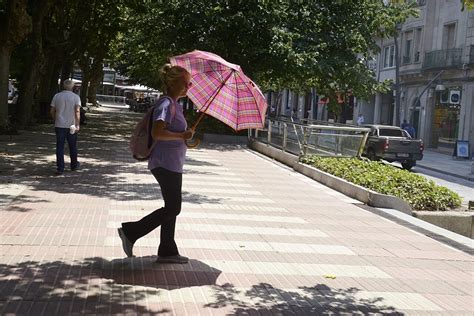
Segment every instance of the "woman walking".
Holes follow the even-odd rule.
[[[193,132],[187,128],[182,106],[177,103],[178,98],[185,96],[190,85],[191,76],[185,69],[179,66],[173,66],[166,64],[160,69],[160,76],[165,95],[159,99],[154,107],[152,131],[152,137],[157,142],[148,161],[148,167],[158,182],[160,186],[165,206],[156,210],[138,221],[122,223],[122,227],[118,229],[124,251],[128,257],[133,257],[133,246],[136,241],[161,225],[160,241],[157,262],[164,263],[188,263],[188,258],[180,255],[174,238],[176,219],[181,210],[182,194],[182,178],[183,166],[187,148],[184,141],[193,138]]]

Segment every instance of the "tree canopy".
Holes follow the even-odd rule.
[[[155,88],[159,88],[158,69],[172,56],[196,49],[211,51],[234,63],[241,65],[245,72],[265,90],[290,89],[303,92],[315,87],[319,92],[335,100],[336,93],[351,93],[361,97],[367,97],[377,90],[383,90],[387,86],[377,82],[372,72],[366,65],[369,58],[379,50],[375,42],[376,37],[394,34],[396,25],[417,12],[413,5],[402,2],[387,6],[380,0],[336,1],[332,0],[309,1],[293,0],[185,0],[161,1],[139,0],[40,0],[36,1],[18,0],[0,0],[0,18],[12,28],[0,30],[0,37],[10,44],[8,50],[0,50],[0,62],[10,64],[9,56],[13,54],[12,69],[23,83],[21,87],[25,92],[20,100],[20,124],[27,124],[41,109],[40,103],[48,102],[57,88],[57,79],[70,77],[73,66],[79,66],[83,73],[83,86],[89,86],[92,95],[102,75],[102,63],[106,61],[132,80]],[[8,118],[5,96],[0,96],[0,124]],[[1,85],[5,87],[5,73]],[[87,97],[85,91],[82,100]]]
[[[147,3],[146,10],[130,18],[128,30],[122,37],[121,69],[135,79],[155,87],[159,86],[157,70],[170,56],[196,49],[211,51],[234,63],[241,65],[245,72],[265,89],[288,88],[299,91],[307,91],[314,86],[326,96],[338,91],[350,91],[360,96],[368,96],[384,86],[376,82],[372,72],[366,66],[366,60],[379,50],[375,42],[375,37],[389,35],[395,31],[396,24],[417,13],[414,5],[407,4],[385,6],[382,1],[367,0],[353,1],[334,1],[330,0],[314,1],[278,0],[272,1],[250,0],[189,0],[179,1]]]

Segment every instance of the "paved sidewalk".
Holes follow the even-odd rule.
[[[177,225],[177,241],[182,254],[191,257],[191,263],[184,265],[159,265],[154,262],[159,240],[159,229],[139,240],[134,249],[137,258],[125,258],[115,229],[121,221],[135,220],[162,205],[159,189],[144,163],[133,163],[127,150],[126,134],[140,115],[108,109],[100,109],[88,115],[91,122],[81,130],[79,144],[82,170],[54,177],[54,132],[44,127],[12,137],[0,137],[0,272],[0,314],[66,315],[71,314],[119,314],[220,315],[299,315],[375,313],[419,315],[451,315],[474,313],[474,269],[472,256],[360,208],[358,202],[290,170],[275,164],[240,146],[205,146],[189,151],[184,176],[184,204]]]
[[[460,178],[471,181],[474,181],[474,175],[471,171],[473,161],[466,159],[454,159],[452,156],[427,149],[424,152],[424,156],[422,160],[417,162],[417,167],[423,168]]]

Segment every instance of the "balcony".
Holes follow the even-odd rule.
[[[425,53],[423,64],[423,69],[437,69],[450,68],[454,68],[462,66],[462,48],[451,49],[439,50]]]
[[[470,64],[474,64],[474,45],[471,45],[470,47],[470,51],[469,62]]]

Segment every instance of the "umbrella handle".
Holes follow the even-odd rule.
[[[198,147],[201,141],[200,139],[196,138],[192,141],[194,142],[188,142],[188,140],[185,141],[185,143],[187,147],[187,148],[192,149]]]
[[[193,132],[193,138],[189,139],[190,140],[185,140],[185,145],[186,143],[187,148],[192,149],[198,147],[201,141],[200,139],[194,137],[195,127],[196,129],[197,124],[195,124],[191,129]]]

